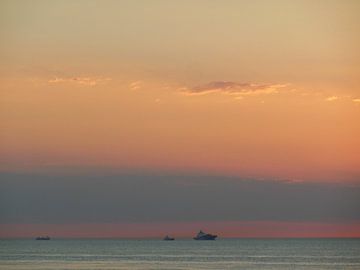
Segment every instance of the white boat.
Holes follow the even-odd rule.
[[[192,238],[195,240],[215,240],[217,237],[217,235],[213,235],[211,234],[205,233],[201,230],[200,230],[196,237]]]

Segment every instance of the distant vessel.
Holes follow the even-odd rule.
[[[43,236],[39,237],[36,237],[36,240],[50,240],[50,237],[48,236]]]
[[[200,230],[196,237],[192,238],[195,240],[215,240],[217,237],[217,235],[208,234],[203,232],[203,231]]]
[[[175,240],[175,238],[170,237],[167,235],[166,235],[163,240],[170,241]]]

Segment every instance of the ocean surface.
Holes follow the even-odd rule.
[[[360,239],[222,239],[211,241],[177,240],[173,241],[151,240],[82,240],[54,239],[49,241],[21,240],[0,240],[0,269],[12,270],[35,269],[87,269],[91,270],[98,269],[247,269],[337,269],[360,269]]]

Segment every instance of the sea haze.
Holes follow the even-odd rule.
[[[354,222],[360,219],[360,187],[347,184],[311,183],[298,183],[273,180],[251,180],[234,177],[181,174],[122,173],[110,174],[89,173],[60,175],[54,174],[8,174],[2,173],[0,179],[0,215],[1,223],[56,223],[117,222],[165,222],[188,221],[252,221],[257,220],[286,221],[339,222]]]

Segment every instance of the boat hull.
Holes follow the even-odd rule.
[[[217,235],[203,235],[205,236],[197,237],[192,238],[195,240],[215,240],[217,237]]]
[[[36,238],[34,239],[36,240],[50,240],[50,237],[38,237]]]

